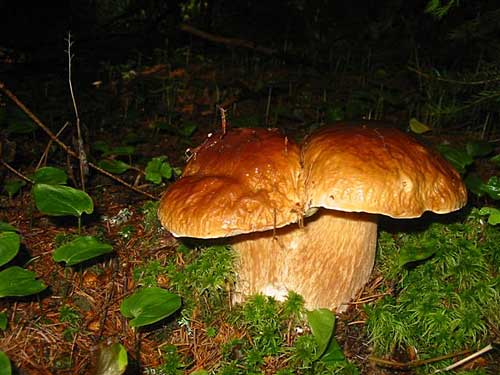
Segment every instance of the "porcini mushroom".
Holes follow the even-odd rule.
[[[415,218],[427,211],[445,213],[461,208],[466,202],[466,190],[457,172],[440,156],[399,130],[367,122],[355,124],[339,124],[321,129],[306,139],[301,149],[275,130],[255,129],[237,129],[209,138],[194,153],[181,178],[168,189],[160,202],[159,215],[162,224],[176,236],[206,238],[233,236],[231,242],[238,255],[236,301],[251,293],[263,293],[282,300],[291,289],[304,296],[307,308],[342,308],[367,282],[374,264],[377,230],[377,216],[381,214],[396,218]]]

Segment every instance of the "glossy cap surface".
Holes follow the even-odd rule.
[[[363,212],[387,215],[396,218],[413,218],[421,216],[426,210],[438,213],[447,213],[458,209],[465,205],[467,200],[467,191],[459,175],[452,166],[437,153],[421,144],[405,133],[397,129],[361,123],[355,125],[343,124],[322,128],[307,139],[303,146],[303,157],[306,199],[306,207],[321,207],[350,212]]]

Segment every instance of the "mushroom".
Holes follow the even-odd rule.
[[[262,293],[283,300],[291,289],[302,295],[308,308],[342,309],[367,282],[374,264],[377,233],[377,218],[379,214],[397,218],[417,218],[427,211],[445,213],[460,209],[466,202],[466,190],[457,172],[439,155],[399,130],[383,126],[379,123],[362,122],[357,124],[342,123],[322,128],[307,138],[301,148],[275,130],[259,129],[236,129],[209,138],[195,150],[179,181],[169,187],[160,202],[159,217],[164,227],[178,237],[215,238],[232,236],[231,243],[238,256],[235,301],[241,301],[247,294]]]

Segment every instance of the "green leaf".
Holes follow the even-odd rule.
[[[464,181],[467,187],[471,192],[480,197],[484,195],[483,187],[484,185],[483,181],[481,179],[477,174],[473,173],[468,173],[464,180]]]
[[[307,311],[307,317],[308,323],[311,328],[312,333],[315,339],[318,346],[318,351],[316,355],[316,359],[319,359],[326,351],[329,345],[332,338],[335,324],[335,316],[330,309],[322,308],[311,311]]]
[[[496,155],[490,159],[490,161],[498,166],[499,164],[500,166],[500,154]]]
[[[486,156],[492,152],[493,148],[491,144],[485,141],[469,141],[466,145],[466,150],[469,155],[473,158]]]
[[[8,296],[25,296],[38,293],[46,288],[42,281],[36,280],[36,274],[20,267],[14,266],[6,269],[0,272],[0,298]]]
[[[128,363],[128,359],[127,352],[124,346],[120,343],[116,343],[111,346],[101,345],[99,349],[98,354],[96,369],[93,375],[120,375],[124,373],[127,367]]]
[[[10,224],[2,221],[0,221],[0,231],[9,232],[17,232],[17,228],[16,228]]]
[[[11,364],[9,359],[7,355],[2,351],[0,351],[0,375],[11,375],[12,373]]]
[[[495,208],[491,207],[484,207],[479,210],[479,214],[482,215],[489,215],[488,220],[488,224],[492,225],[496,225],[500,224],[500,209]]]
[[[166,156],[159,156],[161,157],[156,157],[149,161],[147,165],[145,171],[145,175],[146,173],[145,179],[156,184],[160,184],[163,178],[168,179],[172,177],[172,168],[168,162]]]
[[[203,369],[200,369],[190,373],[190,375],[208,375],[208,371]]]
[[[401,248],[398,259],[398,262],[401,267],[409,263],[426,259],[430,257],[435,254],[436,250],[436,246],[411,246],[409,245]]]
[[[171,178],[172,176],[173,171],[172,168],[168,162],[163,162],[160,168],[160,173],[163,178],[167,179],[167,180]]]
[[[8,321],[7,314],[5,312],[1,312],[0,315],[0,330],[6,330]]]
[[[122,302],[120,309],[122,314],[128,318],[133,318],[130,322],[130,327],[140,327],[154,323],[169,316],[179,309],[181,305],[181,301],[180,297],[161,288],[154,287],[150,288],[144,288],[137,291]]]
[[[39,184],[35,184],[32,191],[37,209],[41,212],[48,215],[57,216],[71,215],[80,217],[83,212],[90,214],[93,212],[93,202],[91,198],[86,192],[66,186],[59,185]]]
[[[135,147],[133,146],[118,146],[107,150],[103,153],[103,156],[108,156],[112,155],[119,156],[127,156],[132,155],[135,151]]]
[[[102,160],[98,163],[99,167],[111,173],[116,174],[121,174],[127,171],[130,167],[131,166],[122,161],[113,159],[106,159]]]
[[[0,232],[0,267],[7,263],[14,258],[17,254],[19,250],[20,246],[20,236],[15,232]]]
[[[101,242],[93,236],[80,236],[56,249],[53,254],[54,261],[58,262],[62,261],[66,262],[66,265],[71,266],[96,257],[111,252],[113,249],[111,245]]]
[[[464,173],[467,167],[473,163],[473,158],[464,150],[460,150],[448,145],[442,144],[437,147],[439,151],[455,168],[459,173]]]
[[[23,180],[19,180],[16,179],[12,180],[8,180],[4,182],[4,184],[3,188],[7,193],[9,196],[9,198],[12,198],[22,187],[26,185],[26,182]]]
[[[196,130],[198,126],[195,123],[191,122],[185,122],[179,130],[179,134],[184,137],[190,137]]]
[[[500,200],[500,176],[491,176],[487,183],[483,184],[482,190],[489,195],[492,199],[496,200]]]
[[[341,347],[335,338],[336,337],[332,337],[328,346],[324,353],[321,357],[320,360],[325,363],[329,364],[333,364],[334,362],[338,362],[346,360]]]
[[[38,169],[32,177],[35,183],[48,184],[59,185],[59,184],[63,185],[67,183],[67,175],[65,171],[59,168],[53,167],[43,167]]]
[[[416,134],[422,134],[428,132],[432,130],[429,126],[419,121],[415,118],[411,118],[409,122],[409,124],[410,130]]]
[[[92,148],[103,153],[105,153],[109,151],[110,149],[110,147],[103,141],[97,141],[92,144]]]
[[[7,130],[9,133],[18,134],[29,134],[35,131],[37,128],[36,124],[33,123],[30,119],[26,118],[26,120],[14,121],[13,121],[8,125]]]

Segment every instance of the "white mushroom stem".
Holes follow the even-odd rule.
[[[352,299],[368,280],[373,267],[376,248],[377,228],[377,215],[362,213],[352,213],[322,209],[315,215],[306,219],[302,229],[294,225],[272,231],[263,232],[235,237],[233,246],[238,255],[239,263],[237,267],[239,273],[235,296],[235,302],[243,301],[244,297],[256,293],[269,295],[279,300],[283,300],[291,289],[304,297],[307,309],[324,308],[343,310],[347,306],[342,304]]]

